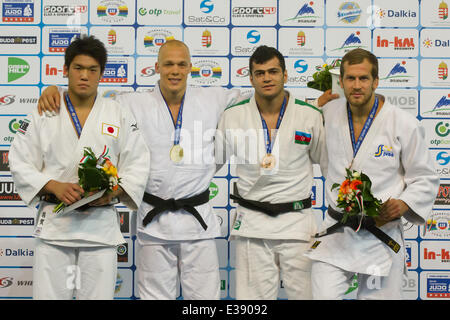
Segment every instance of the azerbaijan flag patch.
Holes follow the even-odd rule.
[[[310,144],[311,138],[311,134],[299,131],[295,131],[295,143],[299,144],[308,145]]]

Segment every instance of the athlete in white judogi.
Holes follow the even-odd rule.
[[[142,299],[176,299],[176,278],[180,278],[184,299],[218,299],[220,295],[220,279],[217,252],[214,238],[220,236],[220,227],[216,216],[208,203],[210,182],[216,171],[214,155],[214,136],[216,127],[223,110],[227,107],[239,101],[240,92],[236,90],[226,90],[222,88],[195,88],[187,87],[187,78],[191,68],[189,50],[181,41],[168,41],[160,48],[156,70],[160,75],[160,80],[153,92],[130,93],[120,94],[116,98],[119,102],[128,105],[133,112],[143,133],[151,155],[151,167],[144,200],[138,211],[137,232],[137,281],[138,295]],[[40,109],[45,110],[54,110],[53,96],[58,94],[54,88],[45,90],[40,102]]]
[[[106,61],[106,51],[100,40],[90,37],[73,41],[66,51],[64,71],[68,78],[68,91],[61,96],[62,111],[55,117],[42,117],[34,110],[22,124],[10,149],[9,158],[12,176],[20,196],[29,207],[34,208],[39,201],[35,232],[36,241],[35,258],[33,269],[33,298],[38,299],[72,299],[75,288],[77,299],[113,299],[116,280],[117,268],[116,246],[125,242],[120,230],[118,214],[111,202],[113,198],[120,196],[120,201],[134,210],[140,205],[148,173],[149,153],[132,114],[128,109],[109,99],[105,99],[97,95],[97,89]],[[80,199],[84,191],[78,184],[78,164],[82,158],[85,147],[90,147],[97,156],[108,149],[107,156],[116,167],[121,180],[119,190],[104,195],[84,209],[63,213],[53,213],[54,206],[61,201],[69,205]],[[76,116],[72,117],[68,110],[71,105]],[[47,197],[39,202],[41,196]]]
[[[349,226],[341,227],[334,232],[318,238],[316,242],[306,256],[314,260],[312,271],[313,294],[315,299],[342,299],[349,285],[348,280],[357,272],[359,276],[358,299],[401,299],[403,275],[405,268],[405,254],[401,216],[413,224],[423,224],[430,213],[439,187],[439,179],[435,172],[424,137],[424,131],[415,118],[399,108],[384,101],[384,97],[374,94],[378,84],[378,65],[376,57],[369,52],[361,49],[356,49],[344,55],[341,68],[341,81],[346,97],[329,103],[324,108],[326,136],[328,155],[328,171],[325,188],[326,198],[330,206],[321,230],[325,230],[340,220],[336,215],[337,207],[337,190],[331,192],[331,186],[335,183],[341,184],[345,180],[346,168],[364,172],[372,180],[372,191],[375,197],[381,199],[384,203],[376,220],[378,227],[373,232],[364,228],[356,232]],[[374,121],[370,124],[371,113],[375,115]],[[354,143],[352,143],[351,132],[354,132]]]
[[[236,217],[231,234],[236,244],[236,299],[276,299],[280,282],[280,272],[288,299],[311,299],[310,277],[311,261],[302,255],[311,245],[310,240],[317,230],[315,219],[311,207],[311,192],[313,184],[313,163],[320,163],[326,169],[325,135],[321,111],[315,107],[297,99],[284,89],[287,76],[283,56],[274,48],[260,46],[250,58],[250,80],[255,90],[254,96],[226,109],[220,121],[216,141],[216,152],[220,162],[225,152],[227,158],[234,155],[238,179],[237,188],[229,190],[238,203]],[[270,131],[270,138],[265,135],[265,127]]]

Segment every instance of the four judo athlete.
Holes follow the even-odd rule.
[[[39,203],[35,232],[36,242],[33,271],[33,298],[38,299],[72,299],[74,291],[77,299],[110,299],[114,297],[117,269],[117,245],[126,243],[120,230],[118,213],[111,201],[116,196],[132,210],[136,210],[141,203],[148,174],[149,153],[131,112],[125,107],[110,99],[105,99],[97,94],[97,88],[105,66],[107,55],[103,43],[92,37],[84,37],[72,42],[65,52],[64,72],[68,79],[68,90],[61,95],[61,112],[54,117],[40,117],[37,110],[32,112],[26,126],[19,130],[12,144],[9,155],[11,174],[20,196],[31,209]],[[61,201],[68,205],[80,200],[84,191],[78,184],[78,163],[82,159],[84,147],[90,147],[97,156],[108,150],[107,156],[116,167],[121,180],[119,190],[104,195],[87,208],[66,213],[53,213],[54,206]]]
[[[154,91],[118,95],[117,100],[129,106],[138,121],[151,154],[150,173],[143,202],[138,211],[138,294],[144,299],[175,299],[176,280],[179,273],[185,299],[219,299],[217,254],[213,239],[219,235],[219,228],[206,197],[209,184],[215,172],[214,165],[213,131],[224,109],[238,101],[238,92],[216,88],[187,88],[186,83],[191,64],[188,47],[178,41],[169,41],[160,48],[156,69],[161,78]],[[305,281],[311,264],[301,257],[315,228],[308,202],[309,191],[312,185],[311,163],[320,163],[326,176],[326,153],[323,149],[323,131],[320,111],[289,94],[284,88],[286,74],[280,57],[270,56],[268,60],[263,49],[262,57],[253,56],[251,82],[255,89],[255,96],[227,109],[219,126],[222,135],[218,140],[221,150],[243,161],[243,165],[238,164],[240,178],[233,196],[239,204],[232,235],[238,237],[237,248],[238,298],[275,298],[280,270],[290,299],[310,298],[309,280]],[[255,140],[258,151],[249,158],[239,150],[239,146],[232,141],[223,140],[228,128],[245,129],[261,129]],[[42,109],[50,109],[53,97],[44,93],[40,103]],[[258,264],[264,262],[264,269],[255,271],[254,250],[258,250]],[[261,279],[265,271],[273,277],[268,283],[259,284],[255,279]],[[323,102],[335,98],[328,93],[318,98]],[[299,227],[302,232],[295,232],[293,226]],[[296,191],[295,195],[289,190],[290,186]],[[185,107],[190,112],[182,112]]]
[[[406,271],[402,217],[413,224],[424,224],[432,209],[439,186],[439,178],[435,171],[433,161],[428,150],[424,130],[413,116],[396,106],[389,104],[384,97],[375,93],[378,83],[378,60],[370,51],[356,49],[347,53],[342,60],[340,77],[346,98],[336,99],[323,107],[328,155],[328,172],[326,176],[325,187],[326,200],[330,205],[316,242],[306,256],[314,261],[312,269],[312,291],[314,299],[342,299],[354,274],[358,273],[358,299],[402,299],[402,288],[403,276]],[[349,219],[347,224],[335,224],[342,219],[342,214],[337,206],[338,190],[330,191],[334,183],[340,184],[345,180],[346,168],[362,172],[371,178],[373,195],[384,202],[380,211],[380,216],[374,220],[367,217],[363,220],[361,229],[356,233],[359,221],[352,223]]]

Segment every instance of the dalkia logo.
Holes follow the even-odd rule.
[[[16,80],[22,77],[28,73],[30,69],[28,62],[20,58],[16,57],[8,57],[8,70],[7,68],[8,76],[8,82],[11,82]]]
[[[34,251],[29,249],[13,249],[7,248],[5,249],[0,249],[0,257],[5,256],[5,257],[14,256],[26,256],[26,257],[30,256],[34,256]]]

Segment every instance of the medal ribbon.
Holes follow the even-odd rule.
[[[287,99],[285,97],[282,104],[277,122],[276,126],[276,130],[274,134],[273,140],[271,142],[269,131],[266,123],[261,114],[260,115],[264,132],[266,151],[267,154],[271,154],[272,149],[273,145],[273,141],[275,141],[276,134],[279,127],[283,118],[285,112]]]
[[[182,98],[182,99],[177,117],[176,123],[175,124],[174,145],[178,145],[180,141],[180,137],[182,124],[182,113],[184,104],[185,94],[184,94]],[[172,123],[174,123],[174,118],[173,120],[172,114],[166,100],[165,99],[160,88],[161,96],[162,96],[167,108],[169,112],[169,114],[172,120]]]
[[[77,132],[78,138],[81,136],[82,128],[81,124],[79,120],[74,107],[70,100],[69,95],[67,94],[65,94],[65,101],[66,101],[69,112],[70,115],[75,126]]]
[[[355,141],[354,129],[353,124],[352,117],[349,105],[347,102],[347,105],[348,118],[350,133],[352,142],[353,152],[353,157],[354,159],[369,129],[372,124],[379,104],[378,97],[375,97],[375,101],[373,106],[360,134],[358,139],[359,140]]]

